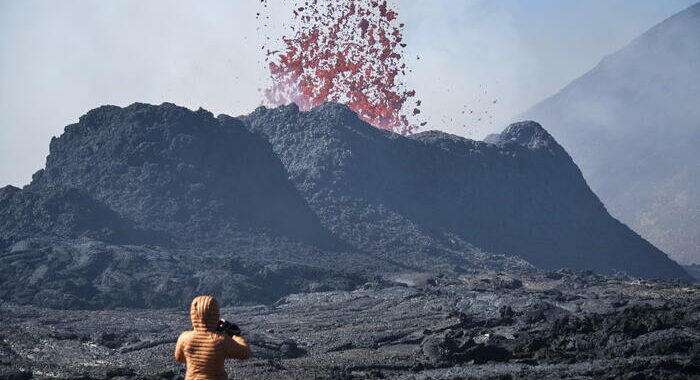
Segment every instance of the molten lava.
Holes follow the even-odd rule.
[[[415,96],[415,91],[407,89],[403,80],[407,69],[403,59],[402,24],[397,22],[397,12],[391,9],[386,1],[348,0],[342,2],[312,0],[297,4],[293,12],[294,22],[292,38],[282,37],[282,49],[267,52],[272,85],[265,92],[266,101],[271,105],[281,105],[295,102],[303,111],[328,101],[345,103],[364,120],[380,128],[406,134],[413,132],[418,126],[409,120],[420,114],[420,100],[408,105],[409,99]]]

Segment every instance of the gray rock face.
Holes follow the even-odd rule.
[[[523,116],[541,122],[571,154],[594,191],[599,195],[612,214],[682,264],[700,263],[700,160],[698,154],[700,141],[700,4],[696,4],[654,27],[619,51],[605,58],[592,70],[571,83],[559,92],[526,112]]]
[[[224,239],[232,233],[267,232],[318,243],[329,238],[305,203],[288,181],[283,168],[265,141],[247,131],[239,121],[233,118],[216,120],[211,113],[201,109],[195,112],[165,102],[161,107],[137,103],[125,108],[106,106],[90,111],[76,124],[67,126],[63,136],[52,139],[45,169],[37,173],[26,190],[30,192],[51,192],[55,188],[76,188],[140,227],[164,233],[173,240],[205,243]]]
[[[51,235],[61,237],[89,237],[111,242],[126,241],[136,244],[152,242],[158,239],[158,234],[136,228],[130,220],[123,218],[102,203],[96,201],[80,190],[73,188],[53,188],[48,191],[38,192],[23,191],[10,185],[0,190],[0,249],[3,249],[22,239],[40,235]]]
[[[290,293],[338,289],[353,289],[364,282],[364,278],[349,271],[336,270],[287,261],[283,262],[263,257],[251,257],[209,250],[193,254],[186,250],[170,250],[155,246],[131,245],[112,245],[86,238],[77,240],[52,238],[48,239],[27,239],[14,244],[6,253],[0,254],[0,264],[3,269],[0,273],[0,298],[24,304],[31,304],[54,308],[93,309],[122,307],[139,308],[162,308],[189,304],[194,297],[203,294],[213,294],[224,304],[271,303]]]
[[[293,105],[270,110],[261,108],[242,119],[251,129],[267,137],[289,173],[290,178],[326,227],[354,246],[392,260],[419,262],[427,257],[448,257],[464,242],[488,252],[519,256],[541,268],[591,269],[603,273],[623,272],[641,277],[689,278],[687,274],[664,254],[608,214],[603,205],[588,187],[576,165],[560,145],[537,122],[514,123],[489,143],[470,140],[434,131],[416,134],[408,138],[378,130],[360,120],[345,105],[327,104],[302,113]]]
[[[269,302],[291,292],[350,288],[375,275],[390,277],[405,273],[482,269],[512,271],[532,271],[528,261],[542,268],[592,269],[606,274],[617,270],[644,277],[688,278],[680,267],[607,214],[567,154],[545,130],[532,121],[511,125],[491,143],[472,141],[437,132],[427,132],[407,138],[379,130],[363,122],[345,106],[330,103],[302,113],[294,106],[259,110],[241,120],[223,115],[215,118],[205,110],[192,111],[171,104],[155,105],[135,104],[124,108],[105,106],[89,112],[52,142],[46,165],[24,189],[0,188],[0,295],[3,299],[58,308],[163,307],[186,304],[193,295],[209,292],[230,305]]]
[[[0,188],[0,292],[4,299],[59,308],[140,307],[162,307],[186,304],[195,294],[210,293],[229,303],[273,302],[281,296],[297,290],[352,288],[365,267],[394,268],[360,254],[344,255],[332,235],[323,228],[296,189],[289,183],[284,169],[267,142],[246,130],[235,118],[223,123],[204,110],[194,112],[168,103],[158,106],[135,104],[125,108],[106,106],[90,111],[78,123],[67,127],[65,133],[52,141],[47,164],[23,190],[11,187]],[[339,264],[345,271],[334,270]]]

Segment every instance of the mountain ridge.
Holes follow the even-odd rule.
[[[179,305],[199,293],[212,293],[227,304],[269,303],[291,292],[351,289],[378,276],[388,279],[426,273],[480,271],[528,272],[540,268],[592,269],[610,275],[619,270],[633,276],[691,279],[681,268],[606,213],[604,207],[588,187],[570,157],[538,123],[526,122],[507,127],[495,145],[431,131],[406,137],[372,127],[343,105],[328,103],[303,113],[295,105],[260,109],[239,118],[190,110],[167,103],[158,106],[136,103],[126,107],[105,106],[89,112],[51,142],[46,167],[35,174],[32,183],[22,188],[0,188],[0,260],[4,269],[0,275],[0,299],[59,308],[159,307]]]
[[[551,231],[562,231],[562,227],[547,221],[536,205],[567,209],[572,200],[581,201],[581,207],[593,210],[557,215],[568,223],[570,236],[581,236],[573,226],[583,227],[611,239],[607,242],[582,241],[576,244],[592,247],[613,257],[641,250],[661,260],[652,272],[664,266],[664,254],[640,238],[632,231],[609,216],[601,202],[588,188],[580,172],[571,158],[539,124],[532,122],[516,123],[504,130],[501,144],[492,144],[454,137],[448,139],[464,144],[473,154],[459,159],[445,155],[445,143],[437,152],[430,136],[448,136],[431,132],[406,138],[376,130],[360,120],[345,106],[330,103],[305,113],[293,105],[270,110],[260,108],[242,119],[251,130],[265,135],[288,170],[294,183],[323,222],[343,231],[363,230],[359,236],[343,235],[342,239],[370,250],[372,242],[390,240],[410,228],[417,228],[422,238],[415,242],[405,237],[407,250],[419,250],[423,241],[440,241],[441,237],[431,232],[431,228],[445,228],[453,235],[489,252],[517,255],[541,267],[569,264],[574,268],[604,270],[589,263],[589,257],[569,258],[555,255],[549,243],[582,256],[584,249],[577,247]],[[374,219],[358,226],[355,219],[339,220],[337,214],[351,213],[358,203],[378,211],[387,206],[387,213],[374,215]],[[621,239],[598,228],[596,218],[604,218],[606,225],[628,238]],[[319,162],[330,162],[334,165],[325,173],[330,179],[312,172]],[[549,227],[535,230],[525,228],[529,218],[543,222]],[[627,246],[620,253],[605,244],[626,244],[621,241],[636,241],[637,247]],[[535,201],[531,203],[509,187],[521,185]],[[392,221],[393,229],[385,231],[374,221],[382,218]],[[540,253],[517,240],[534,242],[539,239]],[[619,270],[636,265],[625,259],[617,262]],[[476,217],[466,218],[454,209],[473,211]],[[566,194],[552,203],[547,192]],[[314,134],[304,130],[303,125],[314,125]],[[363,236],[374,235],[372,241],[365,245]],[[332,197],[326,195],[329,187],[337,194]],[[512,239],[505,244],[501,231]],[[528,175],[541,179],[541,183],[529,180]],[[551,261],[538,259],[538,255],[548,256]],[[325,116],[335,114],[331,124]],[[490,192],[497,193],[499,197],[489,198]],[[645,273],[639,266],[634,273]],[[490,205],[485,208],[475,202]],[[493,165],[494,170],[482,169]],[[404,219],[412,222],[401,225]]]

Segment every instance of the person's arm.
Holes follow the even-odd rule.
[[[226,353],[228,358],[243,359],[247,359],[251,357],[252,353],[249,345],[243,337],[235,335],[231,337],[226,336],[225,341]]]
[[[186,358],[184,350],[185,334],[187,333],[182,333],[179,337],[177,341],[174,356],[177,361],[182,363],[186,363]]]

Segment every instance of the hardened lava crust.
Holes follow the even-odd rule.
[[[684,379],[700,378],[700,287],[672,281],[652,281],[605,277],[588,272],[555,271],[524,274],[473,272],[457,276],[405,274],[390,281],[377,279],[350,290],[290,294],[273,304],[224,308],[222,316],[239,324],[252,345],[254,359],[227,362],[227,372],[234,378],[277,379],[362,379],[385,378],[412,379],[637,379],[641,378]],[[0,307],[0,378],[17,378],[104,379],[181,379],[184,375],[184,366],[175,362],[172,356],[177,335],[190,327],[187,308],[156,310],[139,309],[94,311],[58,310],[2,303]]]

